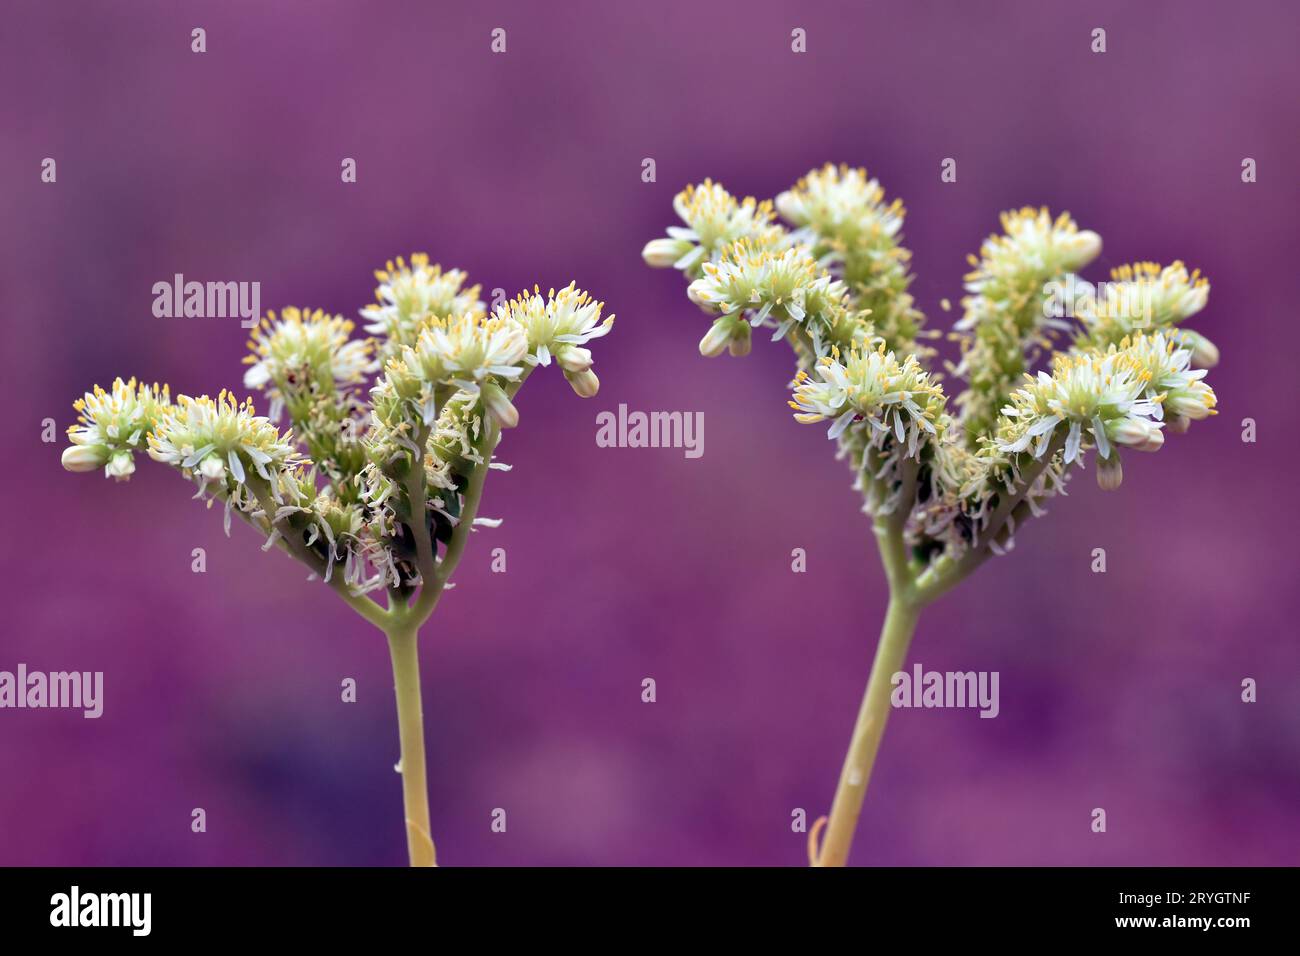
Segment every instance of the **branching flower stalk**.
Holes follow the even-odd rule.
[[[910,293],[909,252],[900,245],[904,208],[863,170],[827,164],[772,201],[739,200],[711,180],[684,190],[673,201],[681,223],[645,246],[642,256],[649,266],[680,270],[689,283],[686,295],[714,319],[699,345],[704,356],[748,354],[755,329],[791,344],[798,362],[790,404],[799,423],[830,422],[828,434],[849,463],[880,551],[891,594],[873,665],[828,819],[819,819],[809,835],[809,861],[816,866],[845,865],[889,711],[892,675],[902,670],[921,611],[989,560],[1012,549],[1019,527],[1043,513],[1046,501],[1065,492],[1070,472],[1095,451],[1100,488],[1113,491],[1122,481],[1121,453],[1157,451],[1168,432],[1179,433],[1215,412],[1216,395],[1202,379],[1219,358],[1213,343],[1181,324],[1206,306],[1209,284],[1181,264],[1136,263],[1113,271],[1110,282],[1092,285],[1076,275],[1100,253],[1101,237],[1063,216],[1028,208],[1002,214],[1002,232],[986,239],[966,276],[962,318],[954,326],[961,359],[946,372],[966,385],[951,405],[933,365],[936,355]]]
[[[509,468],[494,458],[502,431],[519,423],[514,398],[533,369],[556,362],[578,396],[591,398],[599,388],[587,342],[609,332],[614,316],[601,320],[603,305],[571,284],[562,290],[524,292],[490,313],[461,270],[443,270],[419,253],[377,271],[376,303],[361,311],[368,337],[353,337],[353,322],[322,311],[290,308],[268,314],[251,335],[244,386],[265,392],[270,415],[256,416],[251,399],[241,402],[225,390],[216,398],[179,395],[173,403],[168,388],[117,379],[108,391],[97,386],[74,404],[79,417],[61,461],[70,472],[102,469],[109,478],[129,479],[139,452],[178,471],[197,486],[197,498],[222,505],[226,534],[235,515],[266,537],[263,551],[275,547],[299,561],[387,638],[395,680],[408,852],[412,866],[436,865],[426,778],[417,642],[465,551],[471,531],[501,523],[478,515],[487,473]],[[289,427],[282,432],[277,423],[287,415]]]

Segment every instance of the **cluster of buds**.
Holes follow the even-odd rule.
[[[438,264],[430,264],[426,254],[412,254],[410,265],[401,256],[374,273],[379,285],[375,292],[376,304],[361,310],[361,316],[368,321],[364,331],[377,335],[382,359],[393,357],[402,347],[414,344],[426,322],[466,314],[482,315],[486,310],[480,297],[481,285],[465,288],[468,274],[458,269],[443,270]]]
[[[1067,216],[1029,208],[1002,214],[1002,231],[986,239],[965,280],[963,315],[954,328],[962,354],[946,371],[966,384],[950,407],[911,294],[910,255],[899,243],[906,210],[861,169],[826,164],[777,197],[774,204],[733,197],[713,181],[680,193],[673,206],[685,224],[646,245],[642,258],[653,267],[674,266],[689,278],[688,298],[715,318],[699,347],[705,356],[748,353],[751,329],[766,325],[793,347],[798,362],[791,404],[798,422],[832,421],[828,433],[851,464],[868,513],[900,522],[918,577],[940,561],[950,564],[971,551],[1009,549],[1017,522],[1042,512],[1042,502],[1063,490],[1071,467],[1096,448],[1099,486],[1111,490],[1121,483],[1120,448],[1153,452],[1163,446],[1165,431],[1178,432],[1215,412],[1215,394],[1202,379],[1219,356],[1212,342],[1180,325],[1206,306],[1208,282],[1179,263],[1166,267],[1144,262],[1114,270],[1111,282],[1096,288],[1075,275],[1099,255],[1102,239]],[[1054,289],[1073,289],[1068,316],[1050,307]]]
[[[701,186],[689,186],[674,198],[674,210],[685,225],[668,227],[668,238],[655,239],[646,245],[643,255],[646,262],[655,267],[672,267],[683,271],[688,278],[699,278],[706,263],[719,259],[724,251],[738,240],[751,239],[765,243],[768,237],[780,235],[781,230],[773,225],[774,215],[771,201],[758,202],[751,197],[739,202],[720,185],[707,179]]]
[[[1102,240],[1095,232],[1080,229],[1067,213],[1053,219],[1046,209],[1026,208],[1001,215],[1002,232],[986,239],[978,256],[968,258],[973,268],[965,277],[964,315],[954,326],[961,339],[962,359],[953,371],[970,385],[958,398],[969,447],[978,447],[979,439],[994,427],[1006,396],[1044,350],[1051,347],[1051,334],[1069,327],[1044,307],[1044,289],[1067,284],[1067,278],[1099,255]]]
[[[870,315],[873,329],[890,351],[927,358],[934,353],[920,341],[923,318],[908,291],[912,278],[909,268],[911,253],[899,243],[906,212],[901,200],[886,201],[883,187],[863,170],[829,164],[809,173],[790,189],[778,195],[774,204],[783,218],[796,227],[794,240],[807,245],[818,262],[831,266],[851,291],[857,311]]]
[[[163,413],[171,408],[168,386],[138,384],[134,378],[124,381],[118,378],[108,392],[98,386],[73,403],[79,422],[67,430],[71,444],[62,454],[62,467],[73,472],[90,471],[103,467],[107,476],[126,481],[135,470],[134,455],[146,449],[147,438],[153,431]]]
[[[236,513],[329,581],[342,566],[342,581],[353,596],[385,587],[403,597],[420,584],[458,532],[466,490],[491,461],[501,430],[518,424],[514,396],[533,367],[557,362],[578,396],[591,397],[599,387],[587,343],[609,332],[614,317],[601,318],[603,305],[572,285],[556,292],[526,291],[489,314],[461,270],[444,270],[418,254],[377,271],[376,304],[360,311],[372,336],[353,337],[353,322],[325,311],[291,308],[268,313],[251,335],[244,387],[265,393],[270,415],[256,415],[251,398],[241,402],[231,394],[171,399],[168,388],[117,379],[109,391],[97,387],[74,404],[79,416],[61,461],[71,472],[97,469],[120,481],[133,474],[137,452],[174,467],[198,486],[198,496],[224,504],[226,529]],[[470,524],[494,524],[477,517]]]
[[[1103,348],[1117,344],[1136,333],[1166,331],[1174,341],[1190,350],[1192,362],[1199,368],[1210,368],[1217,364],[1219,357],[1218,349],[1211,341],[1196,331],[1180,327],[1184,321],[1204,309],[1208,301],[1209,283],[1195,271],[1189,273],[1182,262],[1178,261],[1162,268],[1158,263],[1144,262],[1121,266],[1111,271],[1111,281],[1102,285],[1099,291],[1085,297],[1085,308],[1080,312],[1085,328],[1076,335],[1076,348],[1098,347]]]

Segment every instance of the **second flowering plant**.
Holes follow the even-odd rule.
[[[368,336],[354,337],[352,321],[320,310],[289,308],[266,316],[252,334],[244,386],[264,393],[270,408],[265,418],[231,393],[171,399],[169,388],[117,379],[108,390],[97,387],[74,404],[79,416],[61,460],[69,471],[103,470],[109,478],[129,479],[141,454],[175,469],[197,488],[196,497],[221,506],[227,533],[235,515],[265,536],[264,551],[275,547],[302,563],[352,609],[387,636],[395,680],[408,853],[412,866],[436,864],[430,824],[417,651],[417,636],[439,602],[475,528],[500,523],[477,514],[489,470],[509,468],[494,459],[502,431],[519,424],[515,395],[536,367],[557,364],[579,397],[592,397],[599,387],[587,343],[609,332],[614,317],[601,318],[603,305],[572,285],[560,290],[525,292],[489,312],[462,270],[444,270],[419,254],[377,270],[376,303],[361,312]]]
[[[1160,450],[1167,436],[1215,413],[1216,396],[1203,378],[1219,357],[1212,342],[1182,324],[1206,306],[1209,283],[1177,262],[1167,266],[1141,262],[1114,270],[1110,281],[1093,285],[1076,275],[1100,253],[1101,238],[1064,215],[1028,208],[1003,214],[1001,232],[986,239],[965,278],[964,312],[954,329],[962,354],[946,371],[966,386],[950,401],[911,293],[910,253],[900,244],[905,209],[862,170],[826,164],[772,201],[740,200],[712,181],[684,189],[673,202],[681,222],[642,250],[647,265],[682,271],[690,299],[713,319],[698,348],[706,356],[748,354],[756,330],[792,346],[798,364],[789,402],[799,423],[825,423],[863,498],[890,588],[890,598],[868,683],[828,818],[820,819],[809,834],[809,863],[825,866],[845,865],[890,707],[891,676],[902,669],[921,611],[992,557],[1011,550],[1018,530],[1064,490],[1072,472],[1094,456],[1097,481],[1106,491],[1120,487],[1123,455]]]

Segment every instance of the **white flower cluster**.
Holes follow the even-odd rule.
[[[652,240],[643,250],[643,259],[651,266],[661,268],[671,267],[681,270],[693,278],[699,275],[705,262],[716,261],[731,244],[743,239],[766,239],[780,234],[780,229],[772,229],[773,214],[771,201],[758,202],[751,196],[739,201],[720,185],[707,179],[701,186],[689,186],[674,198],[674,210],[685,225],[668,227],[668,238]]]
[[[777,196],[776,207],[783,217],[796,227],[789,240],[809,245],[812,256],[845,283],[858,311],[869,315],[873,331],[890,349],[902,355],[915,353],[924,360],[934,353],[921,342],[924,317],[913,306],[913,299],[908,291],[910,252],[899,243],[906,212],[901,200],[886,201],[884,188],[863,170],[827,164],[803,177],[793,188]]]
[[[224,487],[225,483],[246,484],[249,472],[254,472],[268,483],[274,482],[278,473],[303,463],[289,431],[283,435],[266,417],[256,416],[251,399],[240,404],[231,393],[223,390],[215,400],[207,396],[193,397],[182,395],[161,414],[148,438],[149,454],[154,460],[175,466],[204,485],[215,483]]]
[[[1093,260],[1101,250],[1101,239],[1095,232],[1080,229],[1067,213],[1053,218],[1046,209],[1025,208],[1001,215],[1002,233],[990,236],[981,247],[979,258],[970,257],[973,269],[965,278],[964,316],[953,326],[962,336],[962,359],[953,372],[970,384],[958,398],[969,447],[978,447],[979,439],[993,428],[1002,404],[1041,351],[1051,347],[1053,334],[1073,327],[1051,317],[1044,304],[1052,285],[1064,283],[1067,277]]]
[[[1156,451],[1164,442],[1155,417],[1159,405],[1144,398],[1145,381],[1114,355],[1067,355],[1056,359],[1052,373],[1042,372],[1012,395],[1011,402],[1002,412],[1006,419],[995,442],[999,451],[1017,453],[1028,451],[1034,458],[1042,458],[1061,424],[1069,426],[1063,446],[1064,464],[1071,464],[1080,454],[1085,429],[1092,435],[1103,458],[1109,457],[1111,441],[1145,451]]]
[[[267,547],[278,543],[330,579],[341,561],[349,590],[359,593],[386,586],[402,594],[421,581],[429,559],[427,539],[422,554],[415,544],[424,534],[446,546],[458,532],[466,491],[473,477],[491,466],[498,429],[515,427],[519,416],[512,399],[531,369],[556,361],[578,396],[591,397],[599,388],[588,343],[610,332],[614,316],[602,319],[603,304],[572,285],[543,296],[536,287],[488,314],[462,270],[445,270],[418,253],[378,271],[377,304],[361,310],[373,338],[352,338],[353,323],[323,310],[286,309],[268,313],[251,336],[244,386],[265,391],[273,413],[268,419],[224,390],[217,398],[181,396],[172,404],[167,389],[116,380],[109,392],[97,387],[74,404],[79,414],[62,461],[69,471],[86,471],[103,466],[110,478],[129,478],[137,450],[174,467],[199,485],[199,495],[225,502],[227,531],[233,511],[268,533]],[[293,427],[282,433],[273,422],[286,411]]]
[[[62,464],[65,469],[76,472],[89,471],[104,466],[106,477],[125,481],[135,470],[134,453],[146,450],[146,440],[158,420],[171,405],[167,386],[138,384],[134,378],[127,381],[117,378],[108,392],[98,386],[73,403],[80,423],[67,429],[71,445],[62,453]]]
[[[842,357],[837,348],[817,361],[811,374],[802,370],[797,373],[791,406],[795,411],[795,419],[802,423],[814,423],[833,418],[827,437],[837,438],[855,423],[871,430],[873,439],[891,439],[907,458],[916,458],[924,441],[938,437],[946,402],[941,386],[922,368],[914,354],[908,356],[901,362],[881,344],[877,349],[863,352],[855,349]]]
[[[1213,368],[1219,361],[1218,349],[1210,340],[1190,329],[1178,328],[1186,320],[1204,309],[1208,301],[1209,283],[1197,271],[1189,272],[1181,261],[1163,267],[1155,262],[1141,262],[1112,269],[1110,282],[1102,284],[1086,303],[1081,315],[1084,325],[1075,339],[1075,348],[1104,347],[1117,344],[1134,333],[1166,330],[1172,340],[1190,349],[1192,364],[1200,368]]]
[[[885,202],[885,191],[876,179],[867,177],[866,170],[828,164],[821,169],[811,171],[792,188],[778,195],[774,204],[782,217],[797,227],[807,227],[813,237],[822,237],[842,259],[858,244],[873,242],[880,237],[893,238],[900,232],[904,219],[902,201]]]
[[[520,381],[526,370],[539,365],[549,365],[554,356],[574,390],[581,397],[594,397],[600,384],[592,369],[592,354],[585,344],[611,330],[613,315],[600,322],[603,305],[572,285],[543,297],[540,292],[524,293],[508,302],[490,316],[471,312],[446,319],[428,319],[413,345],[404,346],[397,357],[388,362],[373,394],[372,403],[378,406],[397,398],[426,426],[433,424],[443,403],[457,391],[480,401],[499,427],[510,428],[518,424],[518,413],[510,399],[509,389]]]
[[[713,357],[729,346],[732,354],[741,355],[748,351],[750,339],[745,324],[754,328],[765,325],[775,328],[772,341],[784,338],[796,325],[803,325],[808,335],[820,342],[845,310],[846,286],[817,265],[804,245],[778,249],[765,248],[744,240],[730,245],[719,261],[704,264],[703,275],[688,286],[688,297],[707,312],[721,315],[701,343],[700,352]]]
[[[803,423],[833,418],[829,433],[859,468],[868,447],[888,472],[899,457],[914,457],[939,434],[946,420],[943,392],[920,363],[928,351],[916,343],[923,317],[912,307],[906,250],[897,244],[905,212],[900,201],[886,202],[881,185],[860,169],[829,165],[811,172],[776,200],[776,207],[795,230],[772,224],[769,205],[748,200],[740,204],[715,182],[685,189],[674,202],[678,213],[694,225],[701,246],[669,248],[669,242],[688,239],[670,228],[670,240],[654,240],[642,252],[651,266],[687,268],[689,299],[716,318],[698,346],[703,356],[749,353],[752,329],[766,327],[793,346],[800,364],[792,405]]]
[[[1191,352],[1160,335],[1129,338],[1104,352],[1090,351],[1061,354],[1054,360],[1051,374],[1041,372],[1011,396],[994,442],[999,452],[1042,458],[1052,446],[1052,438],[1063,434],[1062,464],[1072,464],[1088,444],[1096,446],[1099,457],[1098,481],[1102,488],[1113,491],[1123,479],[1117,447],[1122,446],[1138,451],[1156,451],[1164,445],[1163,427],[1167,421],[1174,430],[1185,431],[1190,421],[1203,419],[1215,413],[1216,395],[1202,380],[1206,371],[1190,369]]]
[[[798,422],[813,423],[831,419],[828,436],[839,441],[839,457],[849,459],[855,474],[854,488],[864,495],[864,510],[873,515],[884,515],[912,507],[913,499],[903,500],[903,496],[916,493],[904,488],[905,462],[916,468],[933,458],[945,439],[950,419],[946,412],[946,399],[938,382],[924,369],[916,355],[909,355],[901,361],[881,342],[873,349],[852,348],[844,354],[836,347],[815,362],[810,372],[800,368],[793,383],[793,397],[789,403]]]
[[[1120,484],[1119,448],[1154,452],[1170,432],[1185,431],[1191,422],[1214,414],[1216,396],[1202,378],[1219,357],[1213,343],[1180,325],[1206,306],[1207,281],[1177,262],[1167,268],[1145,262],[1115,270],[1112,283],[1095,288],[1075,275],[1100,254],[1101,238],[1066,215],[1028,207],[1001,215],[1002,231],[985,240],[965,280],[964,314],[955,327],[963,355],[950,370],[967,383],[951,415],[938,376],[929,371],[921,317],[910,295],[909,253],[898,244],[905,210],[862,170],[826,164],[777,197],[775,207],[794,231],[773,224],[765,204],[736,200],[711,181],[680,193],[674,207],[692,227],[646,245],[643,256],[648,265],[686,270],[689,299],[716,318],[699,347],[706,356],[748,353],[751,328],[767,325],[794,347],[799,365],[790,403],[799,422],[832,421],[828,433],[852,466],[870,514],[906,514],[901,533],[922,567],[946,557],[949,563],[974,548],[1006,549],[1019,519],[1040,513],[1043,502],[1064,489],[1070,467],[1095,446],[1103,488]],[[1074,289],[1073,312],[1058,316],[1048,307],[1053,287]],[[1064,333],[1070,346],[1053,354],[1050,371],[1028,374]]]
[[[777,198],[776,208],[795,227],[793,231],[773,223],[772,204],[748,199],[739,202],[717,183],[688,187],[674,199],[674,207],[690,227],[669,227],[669,239],[652,240],[643,250],[643,258],[650,266],[682,268],[691,280],[687,295],[705,311],[718,317],[700,342],[700,352],[706,356],[748,354],[753,327],[773,328],[773,340],[787,338],[807,368],[832,349],[870,349],[880,342],[900,353],[927,353],[917,342],[922,317],[912,306],[907,269],[909,255],[897,242],[904,214],[901,202],[886,203],[882,188],[862,170],[829,165],[813,172]]]
[[[981,247],[979,260],[971,264],[976,267],[966,280],[965,290],[973,295],[985,295],[987,305],[1002,300],[996,289],[1011,290],[1023,285],[1023,276],[1033,276],[1035,285],[1041,286],[1045,278],[1075,272],[1090,263],[1100,252],[1102,243],[1099,235],[1091,230],[1081,230],[1067,212],[1053,218],[1047,209],[1026,207],[1017,211],[1002,213],[1003,234],[990,235]],[[957,328],[969,327],[979,320],[979,316],[965,318],[956,324]]]
[[[536,286],[532,293],[523,292],[496,313],[504,320],[521,328],[528,344],[527,364],[549,366],[553,355],[576,394],[583,398],[595,396],[600,384],[592,369],[592,353],[586,346],[591,340],[605,336],[613,326],[613,315],[601,321],[602,304],[572,283],[558,292],[552,290],[544,298]]]
[[[1109,348],[1108,356],[1118,351],[1125,362],[1132,366],[1147,383],[1146,396],[1157,404],[1155,419],[1164,421],[1172,432],[1186,432],[1190,421],[1203,419],[1215,413],[1216,397],[1209,385],[1203,381],[1209,370],[1195,367],[1195,357],[1193,350],[1182,345],[1177,332],[1172,337],[1162,333],[1132,336]]]
[[[430,264],[427,254],[412,254],[409,264],[401,257],[387,263],[384,269],[376,270],[375,275],[380,284],[375,292],[376,304],[361,310],[361,316],[369,321],[365,331],[382,337],[381,358],[390,358],[404,346],[412,345],[427,322],[434,319],[446,319],[467,314],[482,316],[486,308],[479,297],[481,286],[464,288],[468,274],[458,269],[443,271],[439,264]]]
[[[481,398],[503,427],[513,427],[518,421],[517,413],[504,392],[503,384],[518,380],[524,370],[522,362],[527,350],[526,336],[517,325],[473,313],[467,313],[445,320],[435,319],[426,324],[414,345],[403,347],[400,357],[389,361],[377,388],[382,394],[390,390],[408,402],[426,425],[432,424],[448,389],[457,389],[471,396]]]
[[[278,315],[270,311],[254,331],[248,344],[251,353],[243,361],[251,366],[244,375],[244,387],[264,390],[271,402],[269,416],[272,421],[278,421],[286,401],[298,406],[315,401],[323,394],[363,383],[378,367],[372,356],[375,341],[371,339],[350,339],[354,324],[340,316],[329,315],[322,310],[304,310],[288,307]],[[292,415],[296,420],[304,416],[298,413]]]

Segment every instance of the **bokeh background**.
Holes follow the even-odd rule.
[[[504,290],[578,280],[619,315],[613,335],[595,344],[601,395],[582,403],[556,373],[531,380],[483,509],[506,523],[477,537],[422,647],[435,838],[445,864],[803,864],[805,835],[791,832],[792,810],[827,811],[887,597],[866,521],[823,429],[794,424],[784,404],[791,356],[761,342],[747,361],[700,359],[695,345],[707,326],[676,275],[645,269],[638,251],[672,221],[670,199],[682,185],[712,175],[736,192],[770,197],[823,160],[863,164],[908,205],[918,304],[944,329],[966,264],[1003,209],[1031,203],[1067,209],[1106,240],[1092,279],[1125,260],[1182,258],[1211,277],[1212,299],[1196,325],[1221,346],[1220,416],[1128,466],[1122,492],[1104,497],[1085,474],[1016,547],[925,615],[910,659],[930,668],[1001,672],[1001,717],[982,721],[972,710],[894,713],[852,855],[857,864],[1294,864],[1300,856],[1300,666],[1296,630],[1296,157],[1300,142],[1293,3],[583,3],[8,3],[0,36],[0,187],[4,530],[0,668],[105,671],[105,716],[94,722],[69,711],[0,711],[0,864],[399,864],[405,861],[391,676],[382,638],[242,526],[229,539],[178,477],[146,462],[128,485],[62,472],[41,421],[72,422],[71,401],[94,383],[132,374],[196,394],[240,383],[245,333],[234,320],[154,319],[151,284],[171,277],[262,282],[262,306],[317,305],[351,315],[371,300],[374,266],[416,249]],[[704,411],[706,454],[596,447],[595,413],[617,408]],[[340,183],[342,157],[358,160],[359,183]],[[508,53],[489,53],[492,28],[507,29]],[[940,183],[939,162],[958,159],[958,183]],[[1091,808],[1107,809],[1108,833],[1090,833]],[[507,574],[489,572],[494,546],[508,550]],[[208,53],[190,53],[192,27],[206,28]],[[57,158],[58,184],[39,182],[45,156]],[[1258,160],[1258,183],[1241,183],[1242,157]],[[1258,680],[1259,702],[1240,702],[1242,678]],[[808,53],[790,53],[792,28],[807,30]],[[342,678],[358,680],[359,701],[340,702]],[[1105,55],[1088,49],[1096,26],[1109,31]],[[808,573],[790,572],[794,547],[807,549]],[[194,547],[207,549],[207,574],[190,572]],[[657,703],[640,702],[642,678],[657,680]],[[1089,571],[1095,547],[1107,549],[1108,573]],[[490,832],[492,809],[507,809],[507,833]],[[207,833],[190,832],[193,807],[207,810]],[[1244,417],[1257,421],[1258,443],[1240,441]],[[657,183],[640,181],[644,157],[656,159]]]

